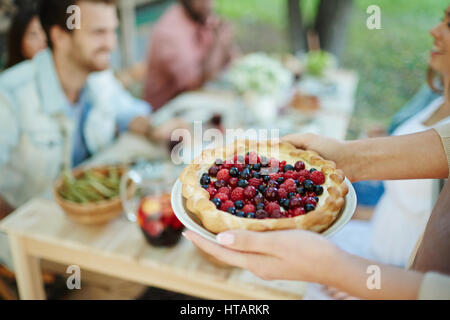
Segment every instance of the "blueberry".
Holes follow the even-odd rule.
[[[249,212],[251,213],[247,213],[246,218],[251,218],[251,219],[255,218],[255,213],[253,212]]]
[[[244,168],[240,174],[240,177],[243,179],[247,179],[251,178],[251,174],[249,169],[247,168],[245,168],[245,170]]]
[[[297,180],[294,180],[295,183],[297,187],[301,187],[301,183]]]
[[[310,168],[310,173],[312,173],[318,170],[314,168],[312,168],[311,170]]]
[[[236,214],[237,217],[245,217],[245,213],[242,211],[237,211]]]
[[[280,204],[281,204],[282,207],[286,210],[288,210],[290,205],[290,200],[288,199],[282,199]]]
[[[254,179],[255,178],[260,179],[261,177],[260,173],[256,171],[254,171],[252,175]]]
[[[253,170],[259,172],[261,169],[261,164],[253,164],[252,169]]]
[[[209,175],[205,174],[207,175],[203,175],[200,180],[200,184],[203,185],[209,185],[211,181],[211,177],[210,179]]]
[[[216,206],[218,209],[221,205],[221,200],[217,198],[213,198],[215,199],[212,199],[212,201]]]
[[[283,171],[285,172],[289,171],[293,171],[295,170],[294,166],[287,164],[289,165],[284,166]]]
[[[315,194],[319,196],[323,194],[324,190],[322,186],[316,186],[314,192],[317,193]]]
[[[319,198],[316,196],[317,197],[313,197],[317,204],[319,202]]]
[[[264,210],[265,206],[263,202],[262,202],[258,204],[257,203],[256,208],[258,210]]]
[[[270,181],[270,176],[269,175],[266,175],[262,176],[264,182],[266,182],[266,183]]]
[[[238,187],[245,188],[247,187],[249,183],[247,182],[249,181],[245,180],[242,179],[238,181]]]
[[[310,212],[315,210],[315,206],[311,204],[306,204],[305,209],[306,212]]]
[[[295,193],[294,192],[290,192],[287,194],[288,198],[289,199],[290,199],[295,196]]]
[[[261,184],[258,188],[259,191],[263,194],[264,194],[267,188],[266,186],[262,185]]]
[[[284,183],[285,179],[282,177],[281,177],[276,180],[279,185],[280,183],[280,185]]]
[[[202,188],[207,189],[209,188],[209,185],[207,184],[203,185],[202,184]]]
[[[306,195],[306,191],[304,187],[300,187],[298,188],[297,189],[297,193],[301,195],[301,196],[305,196]]]
[[[239,172],[238,168],[234,167],[232,167],[229,171],[230,176],[233,177],[237,177],[239,176]]]
[[[227,212],[233,215],[236,215],[236,208],[235,207],[231,207],[227,209]]]
[[[312,192],[310,191],[314,191],[315,187],[314,182],[310,180],[306,180],[304,183],[304,187],[306,190],[307,191]]]
[[[240,200],[238,201],[236,201],[235,204],[236,209],[243,209],[244,205],[244,202]]]

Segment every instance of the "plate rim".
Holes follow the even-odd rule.
[[[178,178],[172,187],[171,200],[172,208],[176,216],[186,228],[215,243],[219,244],[214,234],[204,228],[194,221],[192,219],[186,211],[182,202],[183,201],[181,189],[182,185],[180,180]],[[352,218],[356,212],[357,202],[357,198],[355,190],[351,182],[346,178],[344,180],[348,187],[348,192],[345,198],[345,204],[343,209],[341,209],[340,216],[332,225],[319,234],[327,238],[331,237],[343,228]]]

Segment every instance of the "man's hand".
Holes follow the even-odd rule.
[[[276,279],[281,280],[296,280],[323,283],[332,270],[327,269],[334,264],[330,263],[338,256],[339,250],[334,244],[317,234],[311,232],[295,230],[266,232],[232,231],[220,234],[218,239],[222,246],[213,243],[190,231],[185,232],[185,236],[201,249],[221,261],[231,265],[247,269],[263,279],[270,280]]]
[[[325,159],[334,161],[339,169],[343,170],[346,176],[352,181],[357,181],[358,179],[355,173],[354,155],[348,152],[347,148],[348,144],[334,139],[328,138],[313,134],[294,134],[283,137],[281,140],[292,144],[299,149],[310,150],[316,151]]]

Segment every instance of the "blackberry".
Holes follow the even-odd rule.
[[[232,167],[229,171],[230,176],[233,177],[238,177],[239,175],[239,169],[235,167]]]
[[[236,209],[240,210],[243,209],[244,205],[245,205],[243,201],[239,200],[240,201],[236,201],[235,204]]]
[[[268,175],[263,175],[262,177],[264,182],[266,183],[270,181],[270,176]]]
[[[256,215],[255,213],[255,218],[258,219],[264,219],[269,217],[269,214],[264,210],[257,210]]]
[[[290,200],[288,199],[282,199],[280,204],[281,204],[282,207],[286,210],[288,210],[290,205]]]
[[[302,186],[300,182],[298,180],[294,180],[295,183],[297,187],[301,187]]]
[[[310,191],[314,191],[315,187],[314,182],[310,180],[305,180],[304,184],[303,182],[304,187],[306,190],[307,191],[312,192]]]

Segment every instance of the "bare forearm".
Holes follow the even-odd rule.
[[[14,211],[14,208],[5,200],[0,196],[0,220],[1,220]]]
[[[352,171],[355,181],[368,180],[389,180],[412,179],[440,179],[447,178],[449,174],[447,158],[439,135],[433,129],[426,132],[403,136],[380,138],[358,141],[348,142],[345,149],[352,163]]]
[[[335,258],[328,261],[329,269],[322,283],[336,288],[358,298],[367,299],[371,299],[408,300],[417,299],[420,288],[424,275],[414,271],[402,269],[377,263],[344,252],[338,249]]]

